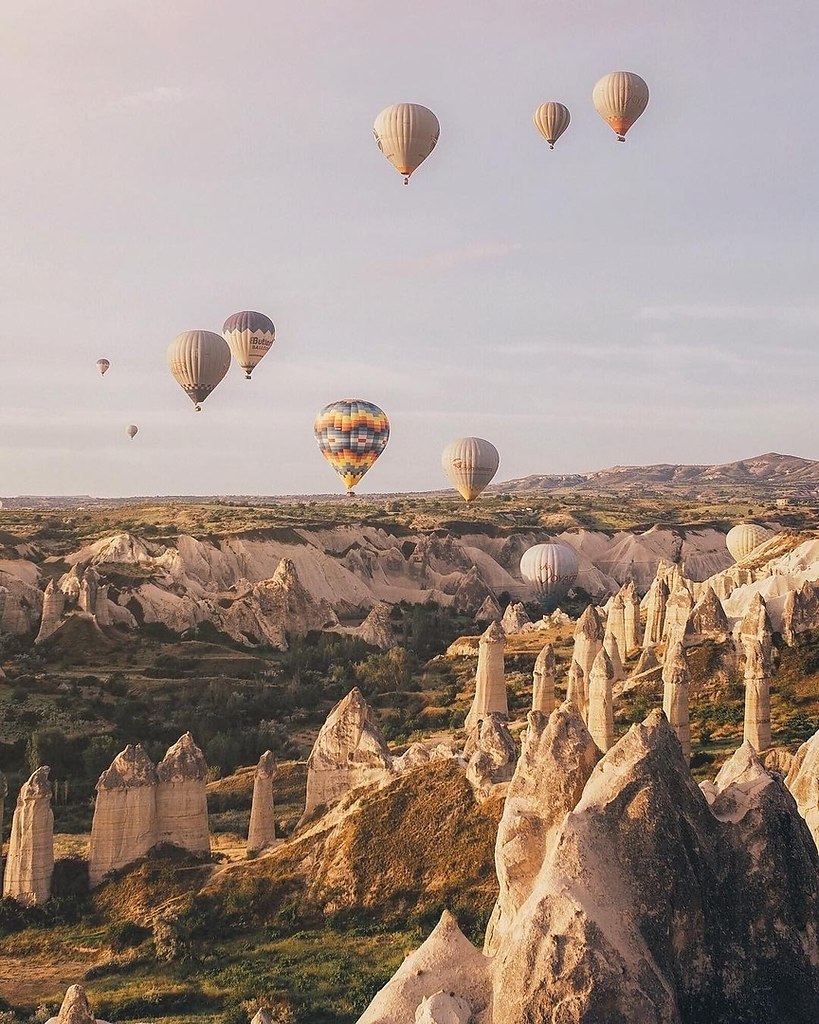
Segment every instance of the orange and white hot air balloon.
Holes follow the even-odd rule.
[[[404,178],[404,184],[408,185],[410,176],[430,154],[437,144],[440,133],[440,125],[435,114],[424,106],[412,103],[401,103],[386,107],[375,119],[373,133],[378,147],[386,158]]]
[[[625,71],[618,71],[607,74],[596,83],[592,96],[595,109],[617,135],[618,141],[624,142],[626,133],[646,109],[649,99],[649,90],[645,81],[636,73]]]
[[[534,122],[539,131],[547,141],[552,151],[556,142],[569,126],[571,118],[569,110],[564,104],[557,102],[546,102],[538,107],[534,114]]]

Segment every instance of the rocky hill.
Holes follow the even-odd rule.
[[[703,465],[660,464],[645,466],[616,466],[586,474],[554,475],[532,475],[498,484],[497,488],[507,491],[552,490],[568,487],[611,489],[640,486],[661,486],[712,487],[718,485],[749,485],[762,486],[774,490],[815,492],[819,487],[819,462],[788,455],[769,453],[747,459],[724,464]]]

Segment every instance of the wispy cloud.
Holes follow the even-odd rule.
[[[819,326],[819,306],[761,305],[699,304],[688,304],[641,307],[635,315],[635,319],[645,321],[675,322],[683,320],[759,323],[772,322],[806,326]]]
[[[109,110],[118,111],[128,111],[175,105],[185,101],[191,95],[181,88],[174,86],[156,86],[150,89],[137,91],[120,95],[109,100],[107,105]]]
[[[392,270],[401,271],[433,271],[450,270],[460,266],[501,260],[522,248],[520,243],[510,242],[483,242],[455,249],[436,252],[420,257],[389,261],[382,265]]]

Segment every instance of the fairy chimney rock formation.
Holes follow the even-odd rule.
[[[501,616],[501,609],[499,603],[493,594],[488,594],[481,605],[474,617],[475,623],[482,625],[491,623]]]
[[[585,721],[585,687],[582,669],[573,659],[567,673],[566,682],[567,686],[566,699],[574,705]]]
[[[629,678],[633,681],[648,682],[653,682],[659,679],[662,667],[661,663],[658,659],[655,646],[646,646],[642,651],[635,667]]]
[[[488,796],[493,785],[509,781],[513,774],[517,757],[517,748],[506,723],[505,717],[497,713],[489,713],[475,727],[465,747],[464,756],[467,761],[466,777],[474,787],[479,798]]]
[[[721,602],[711,585],[707,585],[702,595],[691,612],[691,632],[698,635],[713,637],[730,633],[730,627]]]
[[[523,604],[510,602],[503,614],[501,622],[501,627],[506,635],[519,632],[524,626],[530,624],[531,620]]]
[[[745,651],[745,666],[744,670],[745,690],[744,739],[750,743],[758,753],[768,750],[771,744],[770,699],[770,656],[766,652],[763,643],[754,638],[746,638],[744,645]]]
[[[206,796],[207,766],[203,753],[196,745],[190,733],[186,733],[173,745],[169,748],[156,770],[158,781],[156,792],[157,843],[170,843],[194,853],[208,853],[210,849]]]
[[[12,822],[10,839],[4,877],[3,895],[25,905],[40,905],[49,900],[54,863],[53,836],[52,787],[48,777],[50,769],[44,766],[37,769],[22,787],[18,796]]]
[[[604,637],[603,644],[603,648],[610,658],[614,674],[613,678],[615,683],[625,679],[625,672],[621,658],[619,645],[613,633],[607,627]]]
[[[98,885],[107,873],[121,868],[144,856],[157,842],[156,800],[158,779],[155,766],[140,745],[129,745],[115,757],[110,767],[100,775],[96,788],[96,798],[91,832],[89,862],[89,883],[92,888]]]
[[[583,674],[582,710],[585,717],[588,704],[588,694],[591,669],[595,659],[603,646],[604,632],[600,618],[596,609],[593,605],[588,605],[578,620],[575,630],[574,637],[573,661],[577,663]]]
[[[304,818],[308,817],[317,807],[328,807],[339,801],[347,792],[360,786],[380,782],[392,773],[392,757],[371,709],[358,688],[353,688],[330,712],[316,739],[307,763],[307,791]]]
[[[614,725],[612,688],[614,680],[614,668],[606,650],[602,649],[598,654],[591,669],[589,684],[587,726],[589,732],[597,747],[604,753],[612,747],[614,742]]]
[[[546,644],[539,653],[534,663],[533,676],[533,699],[532,710],[541,712],[548,716],[554,708],[555,702],[555,655],[551,644]]]
[[[676,588],[672,591],[666,603],[663,636],[669,646],[683,641],[686,635],[693,606],[693,599],[688,589],[679,583]]]
[[[465,721],[465,729],[470,732],[488,713],[498,713],[508,717],[508,707],[504,664],[505,634],[499,622],[495,620],[486,630],[480,638],[475,684],[475,694],[472,705]]]
[[[799,633],[809,629],[815,629],[819,624],[819,591],[813,581],[805,581],[799,590],[789,591],[785,598],[782,609],[780,631],[785,641],[789,646],[793,646]]]
[[[817,848],[819,848],[819,730],[812,737],[800,746],[787,773],[786,784],[796,802],[799,811],[806,822]]]
[[[422,945],[406,958],[385,987],[379,991],[356,1024],[414,1024],[418,1012],[425,1002],[443,991],[469,1008],[468,1023],[488,1021],[492,996],[488,959],[473,946],[460,930],[454,915],[445,910],[439,922]],[[456,1020],[450,1019],[449,1024],[461,1024]]]
[[[690,680],[690,672],[686,655],[682,643],[678,642],[668,647],[662,671],[663,693],[663,710],[682,747],[684,756],[690,758],[689,690]]]
[[[91,615],[95,615],[97,608],[97,601],[100,579],[99,575],[95,569],[89,566],[83,573],[80,579],[80,585],[77,600],[77,605],[79,610]]]
[[[268,750],[261,755],[255,771],[247,846],[247,853],[258,853],[275,842],[274,800],[272,786],[273,780],[278,770],[274,755]]]
[[[43,607],[40,628],[34,643],[38,644],[49,638],[56,630],[62,619],[66,600],[65,595],[52,578],[47,585],[43,597]]]
[[[397,646],[397,641],[394,635],[390,618],[390,607],[384,604],[380,604],[373,607],[359,628],[359,635],[364,642],[383,651],[389,650]]]
[[[746,613],[740,624],[739,637],[743,648],[748,640],[758,640],[763,646],[766,658],[770,658],[772,649],[772,627],[765,601],[759,592],[755,592],[752,596]]]
[[[529,714],[522,751],[506,796],[495,847],[495,861],[499,885],[499,896],[487,929],[484,951],[489,956],[494,955],[532,891],[554,830],[577,804],[594,767],[601,755],[576,707],[567,700],[548,717],[536,711]]]
[[[630,581],[621,588],[620,593],[624,602],[624,623],[625,627],[626,655],[641,646],[640,623],[640,601],[634,581]]]
[[[646,622],[643,643],[643,647],[655,646],[663,640],[666,604],[669,596],[668,587],[663,579],[655,578],[646,597]]]
[[[621,668],[628,655],[628,647],[626,635],[625,614],[625,603],[623,595],[623,588],[614,595],[610,603],[606,623],[606,632],[610,634],[617,648],[617,661]],[[613,652],[609,650],[610,656],[614,662]]]
[[[89,1003],[85,989],[80,985],[71,985],[67,991],[57,1017],[49,1018],[46,1024],[107,1024],[107,1022],[97,1019]]]

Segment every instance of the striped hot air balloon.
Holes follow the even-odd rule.
[[[732,528],[726,536],[726,545],[729,552],[736,562],[740,562],[749,555],[758,547],[773,536],[773,531],[754,523],[740,523]]]
[[[524,552],[520,562],[520,571],[523,578],[533,585],[542,604],[546,606],[565,596],[577,580],[578,570],[578,559],[574,549],[562,542],[553,541],[532,546]]]
[[[106,358],[99,358],[96,363],[96,367],[101,376],[104,376],[108,370],[110,366],[110,361]]]
[[[550,149],[554,150],[554,144],[566,130],[570,123],[571,118],[569,110],[564,104],[557,102],[548,102],[539,106],[534,114],[534,122],[537,128],[549,144]]]
[[[599,114],[616,134],[618,141],[625,142],[626,133],[646,109],[649,101],[649,90],[646,82],[636,73],[625,71],[618,71],[606,75],[597,82],[594,88],[592,97],[595,108]]]
[[[485,488],[496,474],[499,464],[499,454],[492,442],[476,437],[464,437],[451,442],[442,453],[442,468],[452,484],[467,503],[471,503]]]
[[[167,362],[172,375],[192,401],[197,412],[201,411],[200,404],[206,399],[225,376],[230,366],[231,354],[228,345],[221,336],[209,331],[196,330],[180,333],[167,349]]]
[[[250,381],[252,371],[275,343],[275,327],[271,319],[264,314],[252,311],[242,311],[228,317],[223,326],[223,336],[228,345],[235,360],[245,372],[246,379]]]
[[[440,133],[440,125],[435,114],[423,105],[412,103],[399,103],[386,108],[377,116],[373,128],[373,133],[378,147],[386,158],[404,178],[404,185],[409,184],[409,177],[430,154],[437,144]]]
[[[361,399],[345,399],[331,403],[320,412],[314,421],[314,434],[320,451],[344,483],[349,493],[376,461],[386,446],[390,435],[390,426],[386,414],[376,405]]]

